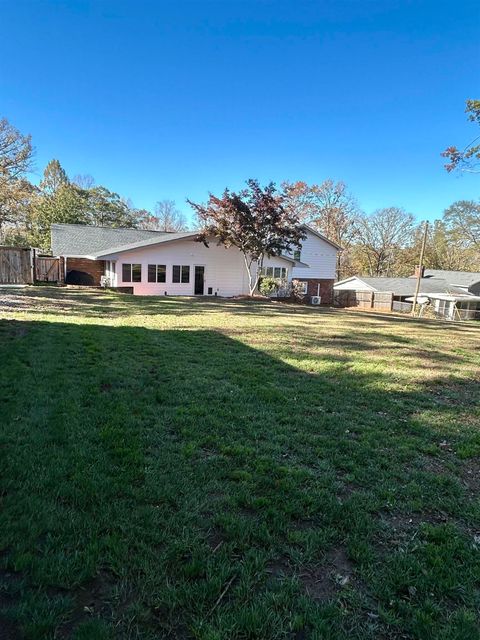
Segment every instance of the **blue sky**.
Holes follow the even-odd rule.
[[[49,159],[57,157],[70,175],[91,174],[97,182],[131,199],[136,206],[151,209],[157,199],[171,198],[188,214],[185,198],[204,201],[209,191],[220,192],[226,185],[237,190],[249,176],[279,183],[285,179],[319,182],[328,177],[344,180],[367,213],[382,206],[403,206],[419,219],[438,217],[456,199],[479,199],[480,175],[457,176],[446,174],[440,152],[449,144],[465,145],[477,132],[464,115],[464,99],[480,97],[480,6],[477,1],[341,0],[319,1],[213,0],[183,1],[45,1],[0,0],[2,35],[0,42],[0,112],[24,133],[31,132],[36,149],[37,180]]]

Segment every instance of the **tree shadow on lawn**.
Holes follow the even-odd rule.
[[[473,638],[477,623],[479,555],[473,535],[480,530],[479,506],[460,481],[455,448],[480,445],[477,418],[462,431],[457,407],[438,403],[438,397],[420,383],[414,392],[383,386],[394,374],[394,368],[363,373],[343,369],[324,374],[308,373],[215,331],[183,331],[38,322],[4,321],[0,323],[1,384],[0,395],[2,463],[0,549],[4,550],[0,575],[2,619],[20,638],[61,638],[349,638],[410,637]],[[441,472],[426,469],[424,460],[442,458],[445,438],[452,452]],[[463,381],[472,417],[478,405],[477,382]]]
[[[286,303],[274,300],[268,301],[213,297],[151,296],[136,296],[87,287],[77,287],[34,286],[20,289],[0,289],[0,312],[5,313],[26,311],[30,314],[49,314],[103,319],[143,315],[148,316],[173,316],[177,317],[214,314],[221,312],[231,312],[238,316],[252,317],[256,315],[273,318],[287,315],[295,317],[299,316],[321,322],[326,318],[335,318],[340,323],[344,320],[354,319],[356,328],[371,332],[376,327],[382,330],[391,327],[404,326],[413,330],[419,329],[437,335],[452,331],[470,333],[480,330],[480,323],[454,323],[425,318],[357,311],[350,311],[339,308]]]
[[[18,289],[0,289],[0,311],[7,312],[26,311],[40,314],[51,313],[61,315],[104,318],[137,315],[161,315],[190,316],[200,313],[204,314],[233,311],[238,315],[247,314],[275,315],[287,313],[308,313],[312,309],[299,305],[276,304],[268,301],[225,298],[210,296],[197,297],[179,296],[143,296],[117,293],[107,290],[84,287],[63,287],[43,286]]]

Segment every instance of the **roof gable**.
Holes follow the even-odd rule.
[[[306,224],[302,224],[301,227],[302,228],[308,232],[309,232],[332,246],[337,250],[341,250],[341,246],[329,239],[321,233],[316,230],[310,226]]]
[[[167,232],[125,228],[98,227],[85,225],[63,224],[51,224],[51,237],[52,253],[56,255],[82,257],[94,257],[103,253],[110,253],[112,249],[128,245],[141,243],[158,242],[166,238],[172,239],[174,235],[181,235]]]

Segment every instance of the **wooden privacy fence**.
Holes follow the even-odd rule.
[[[392,311],[393,296],[393,292],[374,292],[373,299],[373,309],[381,311]]]
[[[1,246],[0,249],[0,284],[31,284],[33,281],[33,271],[32,252],[30,248]]]
[[[34,256],[35,274],[35,281],[44,282],[53,282],[62,283],[64,280],[64,261],[62,257],[36,256]]]
[[[391,292],[357,291],[353,290],[338,290],[334,292],[334,302],[335,306],[344,307],[357,307],[361,309],[373,309],[379,311],[392,311],[393,293]]]
[[[14,247],[0,246],[0,284],[31,284],[36,281],[43,282],[49,282],[64,283],[64,259],[60,257],[56,257],[41,255],[37,249],[26,247]]]

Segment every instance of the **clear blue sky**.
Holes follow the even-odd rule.
[[[365,211],[388,205],[403,206],[420,219],[439,217],[446,206],[460,198],[477,199],[480,195],[480,176],[469,175],[459,178],[444,172],[439,152],[449,144],[465,145],[477,133],[464,114],[465,98],[480,98],[480,5],[477,0],[436,1],[381,0],[279,1],[249,0],[146,1],[0,0],[2,32],[0,43],[0,112],[24,133],[31,132],[36,149],[37,179],[48,160],[57,157],[70,175],[91,174],[97,182],[132,199],[135,205],[151,209],[156,200],[170,198],[187,213],[186,196],[199,201],[227,186],[237,189],[250,177],[279,182],[285,179],[318,182],[328,177],[345,180]]]

